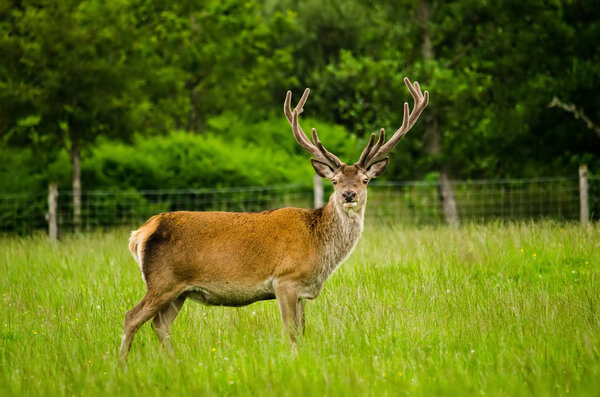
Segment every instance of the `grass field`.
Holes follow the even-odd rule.
[[[119,365],[117,355],[124,314],[143,296],[144,288],[138,268],[126,249],[128,230],[70,236],[52,248],[45,237],[0,237],[0,292],[2,296],[0,378],[0,395],[208,395],[287,395],[308,396],[331,395],[558,395],[598,395],[600,388],[600,225],[584,228],[577,224],[542,223],[473,225],[454,230],[446,228],[397,228],[369,225],[352,257],[330,278],[319,298],[307,304],[307,332],[295,356],[284,337],[276,301],[261,302],[242,308],[207,307],[188,301],[174,324],[171,336],[177,353],[174,361],[164,354],[149,323],[136,336],[126,369]]]

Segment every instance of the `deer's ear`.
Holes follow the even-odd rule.
[[[385,156],[385,158],[374,163],[370,165],[366,171],[367,176],[370,178],[375,178],[381,175],[385,170],[388,163],[389,158]]]
[[[334,175],[333,169],[328,165],[324,163],[314,159],[311,159],[311,163],[317,174],[323,178],[331,179]]]

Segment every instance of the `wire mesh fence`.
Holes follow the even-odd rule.
[[[137,227],[150,217],[160,212],[181,210],[200,211],[259,211],[292,206],[311,209],[313,202],[313,186],[296,184],[260,187],[212,189],[121,191],[88,191],[82,193],[80,227],[83,231],[118,226]],[[537,219],[578,220],[580,208],[578,178],[553,178],[457,181],[452,182],[460,221],[516,220]],[[375,182],[370,186],[366,217],[373,220],[392,223],[419,224],[437,224],[445,221],[437,182]],[[34,230],[47,228],[48,196],[43,194],[0,195],[0,232],[28,233]],[[57,217],[59,229],[63,232],[74,230],[76,223],[73,213],[73,192],[61,191],[58,198]],[[588,181],[591,216],[596,219],[600,210],[600,177],[590,177]],[[332,192],[329,185],[326,189],[326,196]]]
[[[0,231],[6,232],[27,233],[37,229],[47,228],[45,215],[48,210],[46,195],[38,194],[23,193],[21,194],[0,194]]]
[[[579,190],[577,178],[539,178],[529,179],[459,181],[452,182],[459,218],[465,221],[485,221],[497,219],[514,220],[550,218],[564,220],[576,220],[579,216]],[[406,183],[387,183],[374,186],[369,193],[369,205],[367,216],[383,219],[421,224],[440,223],[445,220],[437,182],[408,182]]]
[[[163,212],[184,210],[193,211],[220,211],[253,212],[292,206],[310,208],[312,193],[310,186],[298,185],[281,185],[277,186],[237,188],[209,189],[170,190],[153,190],[122,192],[91,191],[82,194],[82,211],[80,224],[82,229],[89,229],[122,225],[134,226],[139,225],[153,215]],[[58,222],[63,229],[73,229],[76,223],[73,214],[73,205],[72,192],[68,192],[59,196],[58,207],[59,218]]]

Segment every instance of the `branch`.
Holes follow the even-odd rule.
[[[448,69],[452,68],[459,61],[470,51],[473,46],[472,42],[469,42],[462,50],[462,51],[457,54],[449,61],[444,65],[443,66]]]
[[[553,97],[553,98],[548,107],[558,107],[568,112],[572,113],[575,119],[580,119],[586,124],[587,128],[593,130],[600,138],[600,126],[595,124],[584,114],[583,109],[577,109],[575,105],[562,102],[557,97]]]

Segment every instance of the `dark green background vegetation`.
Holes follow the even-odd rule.
[[[402,103],[410,98],[401,78],[417,79],[431,94],[430,108],[412,132],[399,144],[385,177],[391,180],[433,178],[444,168],[453,179],[576,175],[578,163],[587,163],[592,171],[600,169],[600,137],[564,110],[547,106],[555,96],[582,109],[592,121],[600,122],[600,8],[596,1],[395,1],[341,0],[330,1],[227,1],[44,0],[36,1],[0,1],[0,192],[46,191],[48,180],[58,180],[61,189],[70,189],[73,151],[80,151],[83,189],[169,188],[255,185],[308,181],[313,173],[307,156],[295,142],[281,110],[286,90],[292,89],[297,100],[305,86],[313,89],[301,121],[306,129],[315,125],[327,147],[348,162],[356,161],[369,133],[384,127],[391,134],[402,122]],[[439,150],[431,150],[432,139],[439,143]]]

